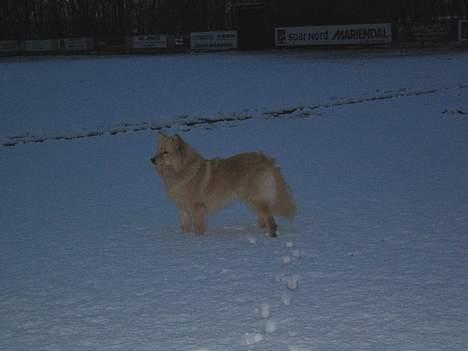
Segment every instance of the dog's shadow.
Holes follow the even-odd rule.
[[[229,224],[214,224],[207,230],[207,235],[214,235],[222,237],[245,237],[251,235],[259,236],[261,235],[265,235],[266,231],[263,229],[258,227],[254,224],[249,224],[244,224],[237,225]]]
[[[224,238],[231,238],[248,239],[253,238],[258,239],[263,238],[268,239],[272,239],[266,228],[262,228],[254,223],[247,223],[234,224],[211,223],[205,235],[210,236],[214,236]],[[289,237],[297,233],[297,227],[292,223],[291,223],[285,221],[281,223],[278,232],[278,237],[285,236]]]

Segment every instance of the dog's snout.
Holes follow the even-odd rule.
[[[156,159],[157,158],[153,157],[150,159],[151,163],[155,164],[156,160]]]

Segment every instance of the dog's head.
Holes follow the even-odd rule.
[[[159,140],[160,138],[158,149],[154,157],[151,158],[151,161],[155,166],[157,170],[162,176],[166,176],[168,177],[177,175],[183,168],[184,154],[185,143],[182,138],[178,135],[171,137],[159,132]]]

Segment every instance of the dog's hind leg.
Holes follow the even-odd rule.
[[[266,203],[249,201],[249,203],[255,210],[257,214],[258,222],[259,227],[263,228],[267,228],[270,237],[277,237],[277,225],[272,215],[271,211]]]
[[[268,229],[270,237],[277,237],[277,225],[272,215],[269,215],[266,220],[266,226]]]

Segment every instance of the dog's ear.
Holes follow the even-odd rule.
[[[185,143],[184,142],[182,138],[177,134],[172,138],[172,139],[175,146],[178,151],[181,151],[183,148]]]

